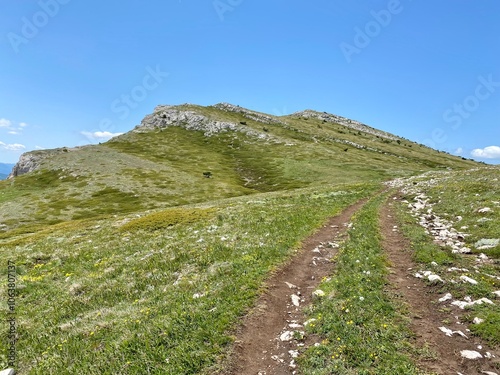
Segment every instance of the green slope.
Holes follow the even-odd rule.
[[[168,128],[138,129],[103,144],[68,151],[61,149],[42,160],[38,170],[9,181],[0,181],[0,222],[7,230],[24,225],[51,224],[67,220],[87,218],[117,213],[136,212],[269,191],[276,191],[328,184],[386,180],[394,177],[410,175],[437,168],[467,168],[477,164],[401,139],[393,140],[312,118],[306,119],[295,116],[276,117],[265,115],[265,121],[258,121],[260,114],[239,108],[242,113],[213,107],[186,105],[175,107],[181,111],[192,111],[209,119],[237,124],[245,131],[228,131],[206,136],[203,131],[187,130],[182,122]],[[204,172],[211,172],[212,178],[205,178]]]
[[[206,120],[229,124],[234,129],[206,135],[206,130],[193,130],[191,124],[181,119],[170,127],[146,126],[151,118],[161,124],[167,110],[161,107],[141,127],[103,144],[74,149],[62,149],[33,153],[40,163],[37,170],[0,183],[0,257],[16,265],[17,370],[24,374],[214,374],[223,367],[231,351],[232,335],[242,316],[252,305],[268,275],[294,254],[301,241],[333,215],[362,198],[371,196],[382,188],[381,182],[396,177],[417,175],[430,170],[466,170],[479,164],[429,149],[406,140],[369,129],[365,131],[311,117],[306,119],[301,115],[275,117],[229,106],[203,107],[187,105],[175,107],[175,111],[189,111]],[[7,328],[0,338],[0,369],[7,366]],[[7,266],[0,269],[0,295],[7,295]],[[5,304],[0,310],[0,320],[6,322],[8,312]]]

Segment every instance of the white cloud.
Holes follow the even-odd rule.
[[[14,135],[18,135],[23,133],[24,128],[28,126],[28,124],[24,122],[19,123],[17,127],[11,120],[9,120],[4,118],[0,118],[0,128],[2,128],[8,130],[8,134]]]
[[[46,148],[36,145],[35,148],[35,150],[42,150]]]
[[[7,128],[11,126],[12,124],[13,123],[9,120],[2,118],[0,118],[0,127],[7,127]]]
[[[500,159],[500,147],[498,146],[489,146],[482,149],[474,149],[471,153],[472,156],[480,158],[495,159]]]
[[[26,149],[26,146],[17,143],[13,144],[7,144],[3,142],[0,141],[0,147],[6,150],[11,151],[20,151]]]
[[[83,131],[80,133],[91,140],[95,140],[104,141],[123,134],[124,133],[113,133],[106,131],[102,132],[102,131],[91,132]]]
[[[456,149],[454,153],[454,154],[458,155],[462,155],[463,153],[463,149],[464,148],[460,147]]]

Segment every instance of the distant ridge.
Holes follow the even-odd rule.
[[[15,164],[4,163],[0,163],[0,180],[3,180],[7,178],[7,177],[11,172],[15,165]]]

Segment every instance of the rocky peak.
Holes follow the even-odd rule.
[[[277,117],[250,110],[239,106],[227,103],[218,103],[212,107],[228,112],[233,112],[242,114],[246,117],[253,120],[264,123],[269,124],[275,124],[277,123],[287,125],[285,122]]]
[[[189,130],[195,130],[204,131],[206,136],[226,131],[238,129],[238,125],[230,122],[219,121],[211,119],[203,114],[192,109],[187,109],[182,106],[160,105],[162,106],[157,106],[152,114],[146,116],[138,127],[134,131],[139,132],[144,129],[164,128],[172,126],[179,126]]]
[[[203,131],[205,136],[211,136],[218,133],[230,131],[236,131],[261,139],[272,140],[275,142],[279,142],[275,137],[264,132],[260,132],[244,125],[237,123],[219,120],[211,118],[204,114],[202,110],[197,110],[198,106],[188,105],[173,106],[171,105],[161,105],[156,107],[153,113],[147,116],[142,120],[141,124],[134,129],[135,132],[141,132],[145,130],[158,129],[174,126],[182,127],[188,130]],[[227,111],[230,108],[241,108],[228,104],[224,104]],[[224,110],[224,109],[214,106],[215,108]],[[262,120],[255,120],[262,122]]]
[[[336,115],[325,112],[320,112],[308,109],[303,111],[294,113],[291,115],[292,117],[309,119],[310,118],[316,119],[332,123],[336,123],[355,130],[360,131],[384,138],[392,140],[396,140],[401,139],[386,132],[378,130],[360,122]]]

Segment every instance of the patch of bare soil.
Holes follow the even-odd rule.
[[[340,214],[332,219],[314,234],[304,241],[302,248],[296,256],[292,258],[288,264],[274,274],[266,283],[266,291],[259,299],[253,311],[244,318],[235,342],[234,355],[230,368],[226,374],[243,375],[286,375],[298,373],[294,359],[295,351],[300,349],[299,341],[290,338],[303,330],[304,317],[301,309],[311,303],[312,294],[323,278],[331,274],[334,265],[330,260],[336,254],[337,242],[341,240],[346,231],[350,218],[366,202],[363,200],[348,208]]]
[[[413,276],[418,269],[417,265],[412,259],[411,247],[408,240],[399,232],[393,209],[393,203],[386,203],[383,207],[380,214],[380,222],[384,248],[391,264],[391,269],[389,278],[393,294],[407,304],[411,313],[411,328],[415,335],[416,345],[421,348],[426,347],[437,354],[436,358],[426,361],[420,364],[422,368],[440,374],[461,374],[465,375],[482,374],[500,374],[496,368],[495,361],[498,366],[499,350],[487,349],[498,358],[491,360],[487,359],[471,360],[462,358],[460,354],[461,350],[473,350],[480,346],[484,350],[489,346],[466,330],[468,325],[462,324],[464,312],[457,307],[448,311],[444,310],[440,311],[439,296],[431,286]],[[450,337],[438,329],[443,326],[455,331],[462,331],[468,338],[457,335]]]

